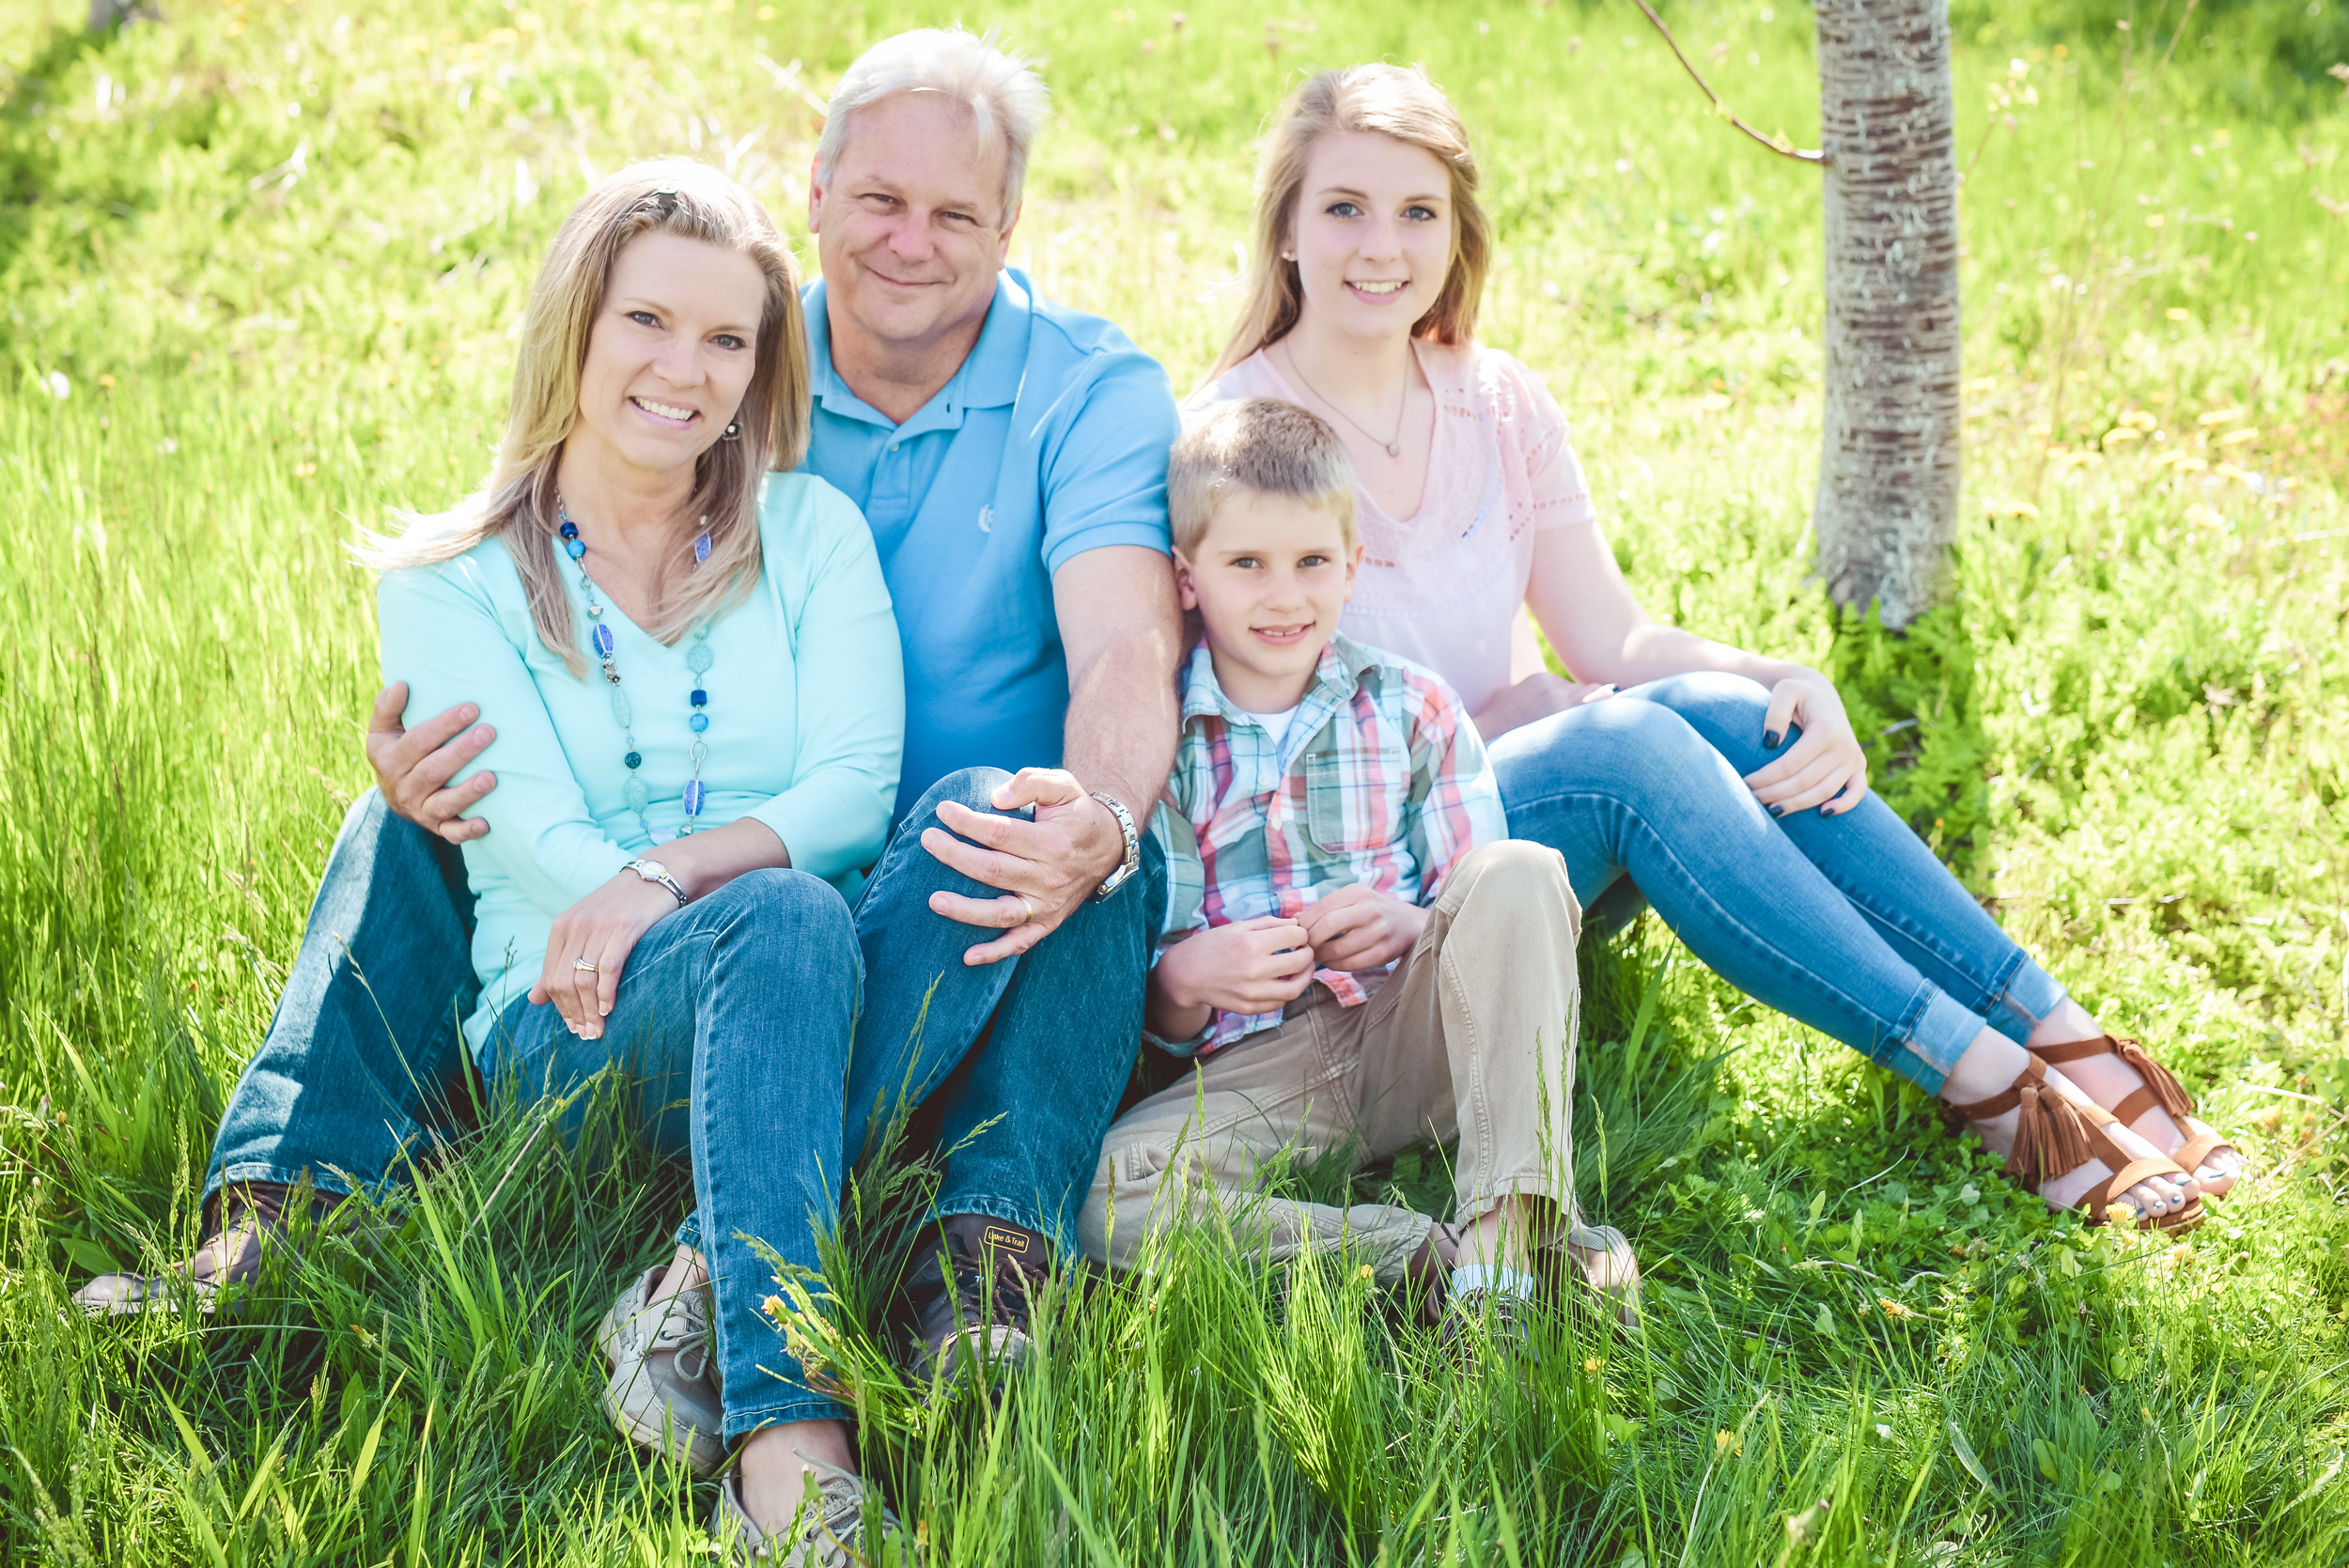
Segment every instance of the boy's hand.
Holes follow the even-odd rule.
[[[1166,950],[1152,974],[1153,1000],[1195,1020],[1203,1010],[1225,1011],[1251,1016],[1275,1011],[1308,989],[1317,962],[1302,924],[1281,916],[1265,916],[1204,931]],[[1197,1021],[1170,1039],[1195,1033],[1204,1023]]]
[[[1300,918],[1320,967],[1346,971],[1377,969],[1411,952],[1425,925],[1428,911],[1357,883],[1340,889],[1308,908]]]

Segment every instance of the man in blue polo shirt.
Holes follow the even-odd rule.
[[[815,427],[806,466],[855,500],[875,534],[903,640],[909,714],[896,830],[858,906],[867,986],[848,1103],[873,1125],[917,1104],[916,1133],[950,1155],[931,1239],[910,1261],[906,1314],[925,1369],[952,1376],[1025,1352],[1027,1302],[1071,1225],[1133,1055],[1163,868],[1143,829],[1172,757],[1179,625],[1169,559],[1163,476],[1178,419],[1163,371],[1111,323],[1050,303],[1004,261],[1045,89],[1024,66],[966,33],[925,30],[887,39],[853,65],[834,95],[810,187],[823,280],[807,289]],[[444,851],[488,830],[464,815],[496,782],[466,771],[497,719],[466,705],[403,731],[404,686],[379,697],[367,748],[381,785],[347,820],[275,1020],[229,1106],[209,1175],[229,1236],[180,1278],[235,1279],[251,1273],[292,1176],[272,1157],[288,1124],[305,1117],[374,1114],[412,1094],[472,980],[464,935],[472,901]],[[661,1441],[660,1405],[682,1430],[698,1395],[675,1355],[701,1280],[690,1219],[676,1261],[630,1288],[612,1319],[614,1386],[644,1376],[660,1391],[654,1414],[613,1412],[639,1440]],[[731,1477],[729,1499],[764,1530],[789,1517],[801,1477]],[[135,1309],[169,1284],[109,1276],[83,1293],[88,1311]],[[808,1453],[829,1494],[849,1454]],[[334,1172],[311,1172],[321,1190],[340,1190]]]

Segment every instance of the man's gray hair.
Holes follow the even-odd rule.
[[[958,27],[914,29],[879,41],[852,63],[830,97],[826,119],[817,149],[817,179],[828,187],[855,112],[900,92],[943,92],[970,107],[979,134],[1001,133],[1008,154],[999,228],[1007,228],[1019,210],[1031,145],[1048,113],[1049,89],[1022,57],[997,48],[994,29],[977,37]]]

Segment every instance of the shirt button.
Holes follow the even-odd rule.
[[[899,442],[895,441],[892,441],[888,445],[887,450],[891,453],[896,453],[899,448]]]

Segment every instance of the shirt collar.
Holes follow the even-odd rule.
[[[831,351],[826,284],[819,277],[801,296],[809,347],[811,393],[815,400],[830,412],[912,435],[932,429],[959,427],[966,409],[1014,405],[1024,379],[1034,296],[1026,275],[1011,268],[998,272],[994,293],[977,342],[949,382],[899,427],[857,396],[837,373]]]
[[[1335,634],[1322,651],[1316,664],[1315,680],[1300,700],[1300,707],[1312,706],[1317,691],[1330,691],[1334,707],[1349,700],[1358,692],[1362,675],[1380,662],[1370,650],[1342,634]],[[1204,637],[1194,647],[1182,677],[1182,722],[1187,725],[1200,717],[1221,716],[1230,722],[1257,721],[1236,706],[1223,692],[1214,672],[1211,653]]]

